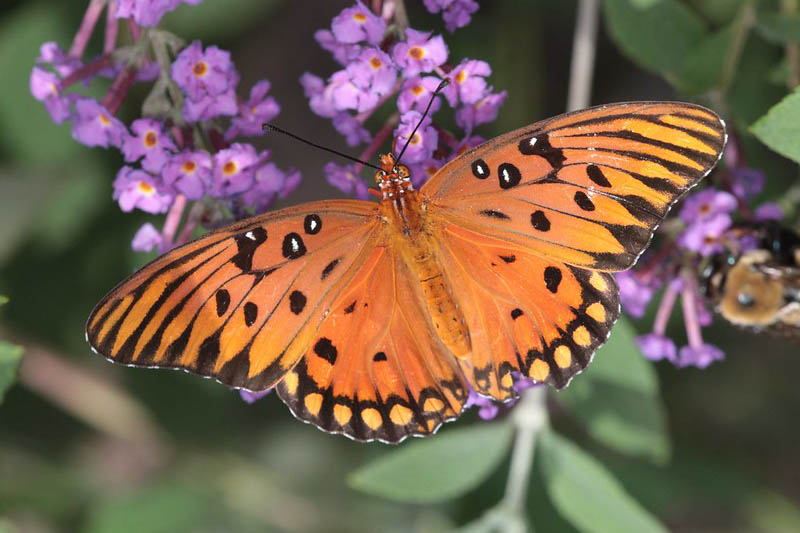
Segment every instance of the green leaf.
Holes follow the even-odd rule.
[[[800,14],[788,14],[769,11],[759,11],[757,14],[756,27],[760,34],[769,41],[778,44],[790,44],[800,42]]]
[[[687,56],[676,75],[676,83],[683,91],[696,94],[705,92],[719,85],[722,79],[733,36],[733,26],[728,26],[702,39]]]
[[[347,478],[350,486],[363,492],[402,502],[424,503],[437,502],[456,497],[479,485],[498,465],[505,456],[514,430],[510,423],[484,423],[467,428],[450,430],[440,435],[421,441],[410,442],[401,448],[390,451],[372,462],[361,467]]]
[[[634,341],[635,331],[626,319],[621,318],[614,328],[609,342],[599,350],[590,366],[564,390],[555,394],[555,398],[565,404],[573,414],[585,424],[590,435],[598,441],[623,453],[645,457],[657,463],[664,463],[669,457],[671,452],[665,412],[660,397],[657,376],[651,363],[644,359]]]
[[[678,70],[687,56],[705,35],[704,23],[692,12],[677,0],[662,0],[649,6],[633,0],[605,0],[604,7],[605,20],[610,34],[624,54],[644,68],[659,73],[670,73]]]
[[[0,294],[0,306],[6,305],[9,301],[9,298],[5,295]]]
[[[774,106],[763,116],[752,125],[750,129],[756,137],[773,150],[794,161],[800,163],[800,89],[798,89]]]
[[[23,347],[0,341],[0,404],[2,404],[3,398],[8,388],[15,382],[18,370],[23,354]]]
[[[114,532],[119,533],[168,533],[176,531],[194,531],[208,522],[211,499],[194,487],[175,483],[148,487],[117,497],[102,502],[93,510],[83,532],[88,533]]]
[[[632,498],[604,466],[571,442],[551,431],[546,431],[540,435],[537,458],[547,491],[554,505],[562,515],[581,531],[587,533],[606,533],[612,531],[616,533],[666,533],[666,529],[651,514]]]

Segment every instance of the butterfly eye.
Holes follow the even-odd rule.
[[[755,299],[753,295],[745,292],[740,292],[737,296],[737,301],[742,308],[748,308],[752,307],[755,303]]]

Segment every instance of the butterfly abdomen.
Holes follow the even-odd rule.
[[[418,281],[424,303],[428,311],[433,328],[442,343],[455,355],[460,358],[466,357],[472,352],[466,321],[453,295],[453,291],[445,274],[441,264],[434,252],[438,247],[428,222],[424,215],[424,209],[417,194],[413,191],[401,202],[386,202],[386,217],[400,256],[407,267]]]

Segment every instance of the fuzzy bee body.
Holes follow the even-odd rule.
[[[800,236],[790,230],[773,225],[743,226],[734,229],[743,236],[756,238],[757,247],[737,254],[728,252],[715,257],[703,273],[705,291],[708,298],[722,317],[733,324],[758,332],[764,332],[800,342]]]

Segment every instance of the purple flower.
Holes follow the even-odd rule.
[[[346,194],[365,200],[369,198],[368,187],[359,176],[355,168],[355,164],[345,165],[339,165],[333,162],[330,162],[325,165],[324,170],[328,183]]]
[[[173,199],[172,195],[165,191],[160,191],[156,180],[153,176],[142,170],[124,166],[119,171],[113,184],[114,189],[113,198],[118,201],[122,211],[129,212],[136,208],[153,214],[166,212],[171,204]]]
[[[264,391],[254,392],[243,389],[239,389],[239,393],[242,400],[249,404],[253,403],[269,394],[273,390],[271,388]]]
[[[432,13],[443,12],[443,17],[447,30],[452,32],[459,28],[466,26],[471,21],[471,16],[479,7],[477,3],[473,0],[423,0],[426,8]]]
[[[164,14],[177,8],[181,3],[185,3],[195,5],[203,0],[118,0],[116,5],[117,7],[114,16],[117,18],[133,18],[140,25],[149,27],[156,26]]]
[[[40,54],[35,61],[38,63],[47,63],[51,64],[58,74],[63,78],[67,77],[83,66],[79,58],[68,55],[63,51],[57,43],[53,42],[44,42],[40,48]]]
[[[409,78],[424,72],[429,72],[441,65],[447,60],[448,50],[442,37],[437,35],[431,38],[431,33],[420,32],[412,29],[407,29],[407,41],[397,43],[391,52],[396,64],[403,70],[403,76]]]
[[[75,140],[87,146],[96,146],[107,147],[111,145],[121,149],[123,139],[127,132],[124,124],[115,117],[95,100],[90,98],[78,97],[75,101],[75,115],[73,116],[72,135]]]
[[[636,342],[645,357],[653,361],[659,361],[665,359],[675,364],[678,362],[676,346],[672,340],[662,335],[655,333],[650,333],[636,337]]]
[[[410,175],[413,186],[418,189],[432,177],[439,169],[443,165],[443,161],[432,158],[425,161],[408,165],[410,170]]]
[[[735,167],[731,169],[731,190],[734,195],[744,201],[748,201],[758,195],[762,190],[764,185],[765,179],[764,173],[756,169],[744,167]]]
[[[711,219],[722,213],[730,213],[736,209],[737,205],[736,197],[729,193],[710,188],[688,196],[684,202],[679,215],[682,220],[688,224],[698,221],[706,221]]]
[[[353,83],[360,88],[374,94],[377,99],[391,92],[397,79],[397,72],[389,55],[377,48],[369,48],[360,53],[357,59],[349,64],[346,69]]]
[[[190,200],[200,200],[211,185],[212,175],[212,160],[207,151],[185,151],[171,157],[164,166],[162,174],[165,184],[169,186]]]
[[[213,178],[210,194],[216,197],[230,196],[248,190],[253,184],[254,179],[252,166],[261,158],[265,158],[265,153],[257,154],[255,149],[251,144],[233,143],[230,148],[221,150],[214,155]]]
[[[482,396],[477,393],[470,387],[469,395],[465,403],[464,408],[465,410],[476,405],[478,408],[478,414],[481,419],[486,420],[490,420],[495,418],[499,411],[499,404],[491,399]]]
[[[333,109],[336,111],[343,111],[348,109],[352,109],[361,112],[372,109],[377,103],[379,98],[378,95],[369,90],[368,87],[360,87],[354,83],[352,76],[346,69],[335,73],[331,76],[330,81],[323,94],[325,98],[329,98]]]
[[[359,54],[362,48],[359,44],[353,44],[343,43],[337,40],[332,32],[328,30],[319,30],[313,35],[322,48],[331,53],[336,61],[343,65],[347,64]]]
[[[473,104],[463,106],[456,111],[455,118],[456,123],[463,129],[470,132],[474,127],[483,123],[494,121],[497,117],[500,107],[504,102],[507,96],[507,91],[489,94]]]
[[[232,119],[230,128],[225,134],[225,139],[229,141],[240,135],[252,136],[263,134],[262,125],[274,119],[280,113],[280,108],[276,100],[272,97],[267,95],[271,86],[267,79],[258,82],[252,87],[248,101],[238,105],[239,113]]]
[[[211,45],[203,51],[200,41],[195,41],[180,52],[171,69],[172,78],[185,94],[184,113],[188,121],[206,120],[221,115],[235,115],[237,111],[235,90],[239,77],[230,58],[230,53]]]
[[[416,76],[405,81],[403,84],[397,99],[397,107],[402,114],[412,110],[423,112],[430,101],[432,95],[441,81],[439,78],[431,76],[422,77]],[[430,114],[432,115],[441,108],[441,100],[437,97],[431,105]]]
[[[267,162],[257,168],[254,172],[254,186],[243,194],[242,198],[246,205],[254,208],[257,213],[265,211],[272,203],[276,197],[285,197],[297,187],[301,180],[301,174],[292,168],[288,173],[281,171],[273,162]]]
[[[235,93],[233,89],[218,95],[209,95],[198,100],[186,98],[184,102],[183,114],[187,121],[194,122],[213,119],[218,116],[228,116],[235,115],[237,111],[237,102]]]
[[[731,217],[727,214],[721,212],[709,219],[701,219],[691,224],[678,236],[677,240],[678,244],[687,249],[696,252],[705,257],[721,252],[723,249],[720,239],[731,225]]]
[[[131,246],[134,251],[141,252],[150,252],[157,248],[162,244],[163,240],[162,234],[149,222],[142,225],[136,233],[132,241]]]
[[[694,366],[701,369],[705,368],[715,361],[724,359],[724,352],[712,344],[704,343],[698,346],[692,346],[688,345],[683,347],[679,350],[677,366],[681,367]]]
[[[152,119],[138,119],[132,123],[131,129],[135,135],[126,135],[122,145],[122,151],[126,162],[134,162],[144,157],[141,166],[146,170],[155,174],[160,172],[162,168],[176,148],[175,144],[164,132],[163,123]]]
[[[358,119],[346,112],[341,112],[333,118],[333,124],[335,129],[346,138],[346,141],[349,146],[356,146],[370,141],[371,135]]]
[[[647,307],[653,296],[659,282],[655,278],[649,283],[643,283],[639,275],[630,270],[616,273],[615,277],[619,287],[620,301],[627,314],[635,318],[641,318],[645,313]]]
[[[386,30],[386,24],[384,20],[374,14],[358,0],[354,7],[344,9],[342,12],[333,19],[331,28],[334,36],[339,42],[346,43],[357,43],[362,41],[366,41],[373,45],[378,45],[381,41]]]
[[[465,59],[450,73],[451,83],[442,90],[443,93],[452,107],[456,107],[459,102],[466,104],[472,104],[477,102],[486,96],[489,90],[484,76],[491,75],[491,69],[489,64],[484,61]]]
[[[331,118],[337,115],[337,111],[330,96],[330,92],[326,90],[326,85],[323,79],[310,73],[304,73],[300,78],[300,82],[303,87],[305,96],[309,99],[309,104],[313,112],[322,117]]]
[[[43,102],[48,112],[55,123],[60,123],[69,118],[70,112],[69,100],[66,96],[61,94],[59,80],[56,75],[41,68],[42,67],[35,66],[32,71],[30,79],[30,90],[33,96],[38,100]]]
[[[777,203],[765,202],[760,205],[755,209],[754,218],[758,221],[778,221],[782,219],[784,215],[783,209]]]
[[[438,145],[438,133],[431,123],[430,117],[427,116],[414,134],[410,141],[406,150],[403,155],[404,161],[408,163],[418,163],[432,158],[434,152]],[[416,111],[409,111],[401,116],[400,123],[394,133],[395,140],[398,147],[404,146],[415,128],[422,118],[422,114]]]

